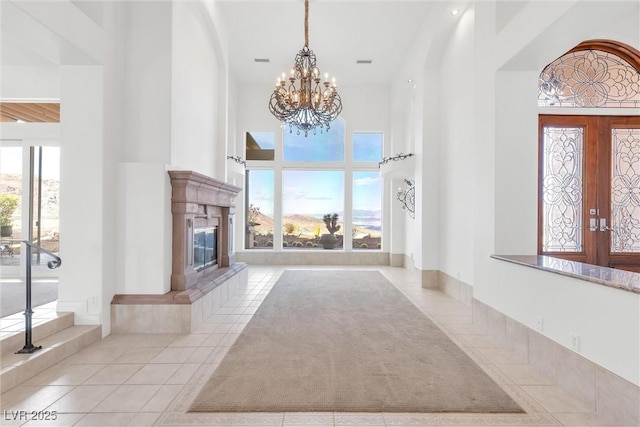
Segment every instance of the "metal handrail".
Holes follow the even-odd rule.
[[[25,240],[8,239],[3,242],[18,242],[23,243],[27,246],[26,267],[26,274],[25,278],[26,282],[26,309],[24,313],[25,319],[25,346],[20,350],[15,353],[17,354],[32,353],[42,348],[42,346],[34,346],[32,342],[32,317],[33,313],[31,301],[31,296],[32,276],[31,272],[32,268],[32,249],[36,249],[37,253],[45,253],[54,259],[47,263],[48,269],[54,269],[60,267],[62,263],[61,258],[37,245]]]

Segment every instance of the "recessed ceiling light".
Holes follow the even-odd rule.
[[[413,80],[411,79],[407,79],[407,83],[413,83]]]
[[[271,61],[267,58],[254,58],[254,62],[259,63],[268,63]]]
[[[372,64],[372,60],[368,59],[367,60],[363,59],[360,59],[355,62],[358,64]]]
[[[455,15],[459,14],[459,10],[457,9],[452,9],[450,12],[450,14],[453,16],[457,16]]]

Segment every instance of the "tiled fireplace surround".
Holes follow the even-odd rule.
[[[215,309],[225,304],[233,292],[248,282],[247,264],[235,261],[233,243],[233,225],[235,214],[235,200],[241,188],[214,179],[191,171],[169,171],[172,188],[171,210],[173,219],[171,292],[160,295],[114,295],[111,307],[111,330],[115,333],[190,333],[201,327],[205,320],[211,316]],[[217,227],[217,266],[198,270],[194,269],[192,251],[194,230],[201,227]]]

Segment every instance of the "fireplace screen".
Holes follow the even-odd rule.
[[[193,242],[194,269],[199,270],[217,264],[217,227],[210,227],[206,228],[199,228],[195,230]]]

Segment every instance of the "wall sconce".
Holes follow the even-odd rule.
[[[399,188],[397,194],[397,199],[401,202],[403,210],[407,210],[411,218],[415,218],[415,181],[408,179],[404,179],[405,184],[408,185],[406,189]]]
[[[380,160],[379,165],[380,166],[384,165],[392,161],[399,161],[414,156],[414,154],[412,153],[405,154],[401,152],[401,153],[394,155],[396,156],[388,157],[383,157],[381,162]]]
[[[245,167],[246,167],[246,161],[240,157],[239,156],[235,156],[227,155],[226,158],[232,160],[241,165]]]

